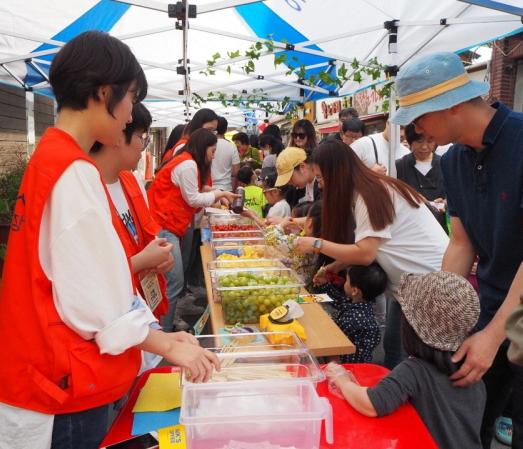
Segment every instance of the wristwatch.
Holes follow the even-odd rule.
[[[315,239],[313,243],[313,252],[317,254],[321,253],[322,246],[323,242],[323,239]]]

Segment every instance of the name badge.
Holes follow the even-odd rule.
[[[154,311],[162,300],[162,295],[158,279],[156,273],[150,272],[140,278],[140,282],[145,298],[144,298],[150,309]]]

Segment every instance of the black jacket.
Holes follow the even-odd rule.
[[[435,154],[433,156],[431,169],[425,176],[415,168],[416,161],[414,155],[411,153],[396,161],[397,178],[409,185],[425,197],[428,201],[432,201],[438,198],[446,198],[443,177],[440,165],[441,157]],[[445,214],[427,205],[443,228],[448,234],[446,223]]]
[[[441,157],[435,154],[433,156],[431,169],[425,176],[415,168],[416,161],[414,155],[411,153],[396,161],[397,178],[403,181],[420,193],[429,201],[433,201],[437,198],[446,198],[442,172],[440,166]]]

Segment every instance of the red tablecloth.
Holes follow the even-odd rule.
[[[334,424],[334,445],[327,444],[322,436],[321,449],[328,449],[438,449],[431,436],[415,410],[410,404],[402,407],[394,413],[386,417],[380,418],[369,418],[362,415],[357,412],[343,400],[329,394],[326,382],[322,382],[317,389],[319,394],[329,398],[333,408]],[[132,423],[132,409],[141,388],[151,372],[172,372],[171,367],[161,367],[146,372],[139,378],[128,400],[117,417],[101,445],[103,447],[130,438]],[[388,370],[378,365],[368,364],[344,365],[353,372],[361,385],[368,386],[374,385],[387,374]]]

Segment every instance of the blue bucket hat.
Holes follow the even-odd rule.
[[[427,113],[448,109],[456,105],[488,93],[489,89],[489,83],[471,80],[463,65],[462,61],[456,54],[449,52],[439,52],[421,56],[411,60],[400,70],[395,82],[397,94],[398,94],[400,107],[392,117],[391,121],[396,124],[405,125],[412,123],[415,119]]]

